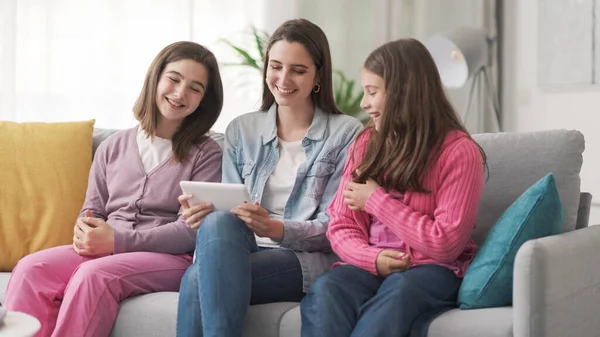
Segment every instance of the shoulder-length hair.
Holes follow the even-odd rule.
[[[156,130],[160,113],[156,101],[157,86],[161,76],[167,64],[181,60],[189,59],[202,64],[208,71],[208,84],[204,95],[197,109],[183,120],[179,128],[172,137],[173,156],[176,161],[181,162],[185,161],[191,147],[201,143],[207,136],[208,132],[219,117],[223,104],[223,89],[218,64],[213,53],[203,46],[194,42],[182,41],[169,45],[159,52],[153,61],[146,75],[142,90],[133,108],[134,116],[139,122],[141,127],[148,135],[153,136]]]
[[[436,161],[447,134],[452,130],[460,131],[470,136],[445,94],[436,65],[431,55],[423,44],[414,39],[403,39],[387,43],[374,50],[364,62],[364,69],[384,79],[386,97],[384,110],[382,114],[379,130],[375,130],[372,124],[362,132],[371,132],[365,155],[354,174],[354,181],[363,183],[370,177],[387,190],[395,190],[403,193],[408,190],[425,193],[429,193],[422,184],[422,178],[431,164]],[[485,166],[486,156],[482,148],[477,144]]]

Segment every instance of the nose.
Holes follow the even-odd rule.
[[[281,76],[280,77],[281,81],[283,84],[287,83],[290,77],[290,73],[289,70],[285,70],[281,72]]]
[[[181,85],[178,85],[174,88],[173,93],[174,94],[176,98],[182,98],[185,92],[185,90],[184,85],[180,84]]]
[[[360,102],[360,106],[363,110],[367,110],[370,106],[367,100],[368,100],[366,95],[363,95]]]

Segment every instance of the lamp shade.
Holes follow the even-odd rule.
[[[474,73],[482,67],[486,65],[488,57],[488,45],[487,34],[483,29],[466,27],[460,27],[447,32],[438,34],[429,38],[425,43],[425,45],[431,54],[439,71],[443,85],[450,88],[458,88],[463,86]]]

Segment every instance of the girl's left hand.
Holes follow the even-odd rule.
[[[254,202],[253,204],[249,203],[242,204],[232,209],[231,212],[243,221],[245,222],[249,229],[261,237],[268,237],[276,241],[281,241],[283,237],[283,222],[275,220],[269,218],[268,211],[260,206],[258,202]]]
[[[343,191],[344,201],[352,211],[361,211],[365,209],[365,206],[368,199],[375,190],[381,186],[372,179],[369,178],[365,184],[355,183],[351,181],[346,182],[346,189]]]
[[[100,218],[82,217],[77,220],[74,230],[73,247],[78,254],[84,256],[100,256],[113,254],[114,248],[114,229]]]

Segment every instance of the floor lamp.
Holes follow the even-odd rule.
[[[448,88],[461,88],[471,79],[471,85],[468,93],[466,109],[462,117],[465,123],[469,114],[476,87],[477,89],[478,103],[490,104],[493,110],[496,124],[499,131],[502,131],[500,116],[500,111],[495,89],[490,77],[489,56],[490,45],[495,41],[489,37],[483,29],[466,27],[460,27],[453,30],[435,35],[429,38],[425,44],[432,55],[440,74],[443,85]]]

